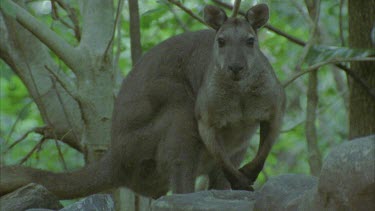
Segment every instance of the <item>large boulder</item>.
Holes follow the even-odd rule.
[[[333,149],[325,160],[321,172],[318,186],[319,200],[328,207],[335,207],[339,210],[375,210],[375,135],[346,142]]]
[[[31,183],[28,185],[20,188],[8,194],[1,197],[0,200],[0,210],[24,211],[30,208],[37,208],[54,209],[52,210],[60,209],[63,207],[60,203],[57,197],[50,192],[44,187],[37,184]]]

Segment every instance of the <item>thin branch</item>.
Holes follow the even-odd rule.
[[[308,154],[308,160],[311,174],[315,176],[319,175],[322,164],[321,158],[321,154],[318,146],[316,126],[316,113],[318,105],[318,93],[317,89],[318,85],[318,78],[317,71],[314,71],[309,74],[309,78],[307,96],[306,115],[305,130],[305,134],[307,142]]]
[[[316,116],[319,98],[318,97],[318,76],[317,71],[312,71],[314,72],[309,73],[306,109],[305,136],[306,136],[308,155],[308,161],[310,169],[310,173],[315,176],[318,176],[320,172],[322,164],[321,154],[318,145],[316,124],[317,114]],[[320,36],[318,23],[320,14],[320,0],[304,0],[309,13],[309,17],[314,20],[313,23],[311,33],[311,37],[308,42],[304,49],[301,59],[299,63],[296,67],[297,70],[299,70],[305,59],[307,54],[311,47],[317,40]]]
[[[128,0],[129,8],[130,29],[130,37],[132,65],[134,66],[142,55],[141,37],[140,30],[140,20],[139,15],[138,0]]]
[[[181,5],[181,2],[174,0],[168,0],[169,3],[170,1],[170,3],[175,5],[186,12],[187,13],[192,17],[200,22],[205,25],[209,27],[201,17],[193,13],[190,9],[186,8],[182,3]]]
[[[292,131],[301,125],[304,121],[301,121],[292,126],[286,129],[280,131],[280,133],[286,133]]]
[[[268,23],[263,27],[279,35],[284,37],[290,41],[297,44],[301,46],[304,46],[306,43],[298,38],[286,33],[279,29],[275,27]],[[212,0],[214,3],[228,9],[233,9],[233,6],[224,2],[223,2],[219,0]],[[245,16],[246,13],[240,10],[239,11],[238,13],[243,16]]]
[[[314,11],[310,11],[310,7],[309,10],[310,18],[314,20],[310,21],[312,22],[311,36],[308,41],[305,45],[301,55],[299,59],[298,60],[296,67],[295,66],[296,71],[300,71],[301,69],[301,67],[305,60],[307,55],[311,48],[315,43],[317,40],[318,32],[319,25],[318,27],[319,19],[319,5],[317,5],[317,8],[314,7]],[[316,4],[320,4],[320,1],[318,0],[318,3]]]
[[[73,29],[74,31],[74,26],[71,25],[64,20],[60,18],[60,17],[57,6],[56,5],[56,0],[51,0],[52,12],[52,19],[58,21],[59,21],[65,26],[68,28]]]
[[[56,1],[62,9],[64,9],[68,15],[68,16],[73,24],[73,26],[72,28],[78,41],[80,41],[81,37],[81,33],[82,35],[79,25],[79,23],[76,11],[71,7],[67,4],[66,4],[61,0],[53,0],[53,2]]]
[[[42,137],[34,147],[25,157],[20,160],[19,165],[21,165],[28,160],[35,151],[36,150],[40,148],[46,139],[45,137]]]
[[[113,87],[113,94],[114,98],[117,96],[118,90],[122,81],[122,74],[121,70],[119,66],[119,63],[121,51],[122,29],[121,31],[121,29],[123,18],[120,14],[117,24],[116,29],[117,33],[116,40],[116,44],[115,44],[117,48],[114,57],[113,61],[114,79],[115,84]]]
[[[303,46],[307,44],[302,40],[287,33],[275,27],[270,24],[267,23],[264,27],[265,28],[281,36],[282,36],[292,42],[298,45]]]
[[[231,17],[235,18],[237,15],[238,14],[241,2],[241,0],[235,0],[233,8]]]
[[[24,28],[28,30],[33,34],[43,43],[51,49],[68,67],[74,71],[75,67],[81,62],[81,56],[78,50],[74,48],[57,34],[47,27],[33,16],[26,10],[10,0],[4,0],[3,4],[7,4],[7,6],[11,8],[14,16],[19,24],[21,24]]]
[[[81,37],[81,32],[79,27],[78,20],[75,14],[75,12],[71,12],[74,10],[63,3],[61,0],[51,0],[52,10],[52,18],[57,21],[59,21],[65,26],[68,28],[73,30],[75,38],[78,40],[76,41],[80,41]],[[65,10],[73,24],[72,25],[67,22],[61,18],[60,17],[57,6],[55,5],[59,4],[61,8]]]
[[[375,99],[375,90],[369,86],[367,82],[356,74],[354,71],[347,67],[341,64],[336,64],[335,66],[339,67],[339,68],[352,78],[355,81],[363,87],[364,91],[368,93],[372,98],[374,101]]]
[[[178,23],[185,32],[187,31],[191,31],[190,30],[187,26],[181,19],[178,15],[175,10],[170,4],[166,4],[168,7],[170,11],[171,11],[175,18]]]
[[[61,150],[61,148],[58,141],[56,140],[54,140],[56,148],[58,152],[59,157],[65,171],[66,169],[67,171],[67,167],[63,154]]]
[[[344,0],[340,0],[339,15],[339,31],[341,43],[342,46],[345,46],[345,41],[343,33],[343,17],[342,12],[343,10]]]
[[[15,146],[27,138],[28,135],[33,132],[36,132],[36,128],[34,128],[28,131],[24,134],[18,139],[11,144],[4,152],[5,155],[8,152]]]
[[[105,51],[104,55],[107,55],[109,50],[112,45],[115,35],[116,30],[116,26],[117,28],[119,24],[118,24],[123,5],[123,0],[119,0],[118,3],[118,5],[116,13],[115,22],[113,27],[111,36],[110,40],[107,45]],[[104,57],[107,58],[107,56]]]
[[[297,73],[291,77],[285,82],[283,84],[284,89],[286,87],[295,80],[301,76],[312,71],[314,71],[322,66],[329,64],[335,64],[336,66],[338,65],[342,67],[341,69],[348,73],[349,74],[351,74],[356,75],[349,69],[348,69],[344,66],[336,63],[346,62],[355,61],[375,61],[375,58],[371,57],[367,57],[369,58],[352,58],[338,59],[334,59],[326,61],[321,62],[313,65]],[[361,83],[364,87],[367,90],[371,91],[371,90],[365,83]],[[356,80],[360,81],[363,79],[361,79],[356,76],[354,77],[357,77]],[[375,93],[371,94],[375,99]]]
[[[79,102],[81,99],[81,98],[76,87],[75,86],[66,75],[60,74],[50,68],[47,65],[43,66],[47,69],[49,73],[51,73],[54,77],[62,86],[71,97]]]
[[[6,139],[6,144],[9,143],[11,137],[21,117],[29,106],[34,102],[32,100],[30,101],[22,108],[17,117],[11,128],[11,129]]]
[[[297,10],[304,19],[312,25],[313,24],[311,19],[312,18],[308,17],[308,13],[307,15],[303,7],[303,6],[298,3],[297,0],[293,0],[291,1],[296,8]]]
[[[65,133],[60,139],[56,136],[55,130],[53,130],[54,139],[57,140],[64,142],[63,138],[64,139],[66,135],[70,133],[71,130],[72,132],[77,146],[74,145],[74,149],[75,147],[78,151],[82,151],[82,148],[79,144],[79,139],[77,135],[74,131],[73,129],[73,125],[70,118],[69,118],[67,110],[60,94],[57,89],[56,85],[56,81],[51,78],[53,86],[53,87],[56,91],[56,93],[59,103],[61,104],[64,115],[69,127],[70,127],[70,130]],[[69,145],[73,147],[73,144],[70,142],[65,142]],[[77,149],[77,147],[79,147],[81,148]]]

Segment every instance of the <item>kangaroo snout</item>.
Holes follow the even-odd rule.
[[[237,74],[242,70],[244,69],[244,66],[239,64],[232,64],[234,65],[229,65],[228,68],[233,74]]]

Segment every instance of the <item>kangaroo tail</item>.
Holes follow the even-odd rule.
[[[99,162],[90,164],[83,168],[75,171],[63,173],[55,173],[47,171],[20,166],[6,166],[0,167],[0,195],[3,195],[30,183],[36,183],[42,185],[61,199],[71,199],[85,196],[112,188],[114,185],[112,177],[111,159],[110,153],[107,153]]]

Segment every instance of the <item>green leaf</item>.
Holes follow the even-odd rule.
[[[316,45],[318,46],[313,46],[310,50],[306,58],[306,63],[310,65],[312,65],[320,62],[333,60],[336,59],[357,58],[363,58],[375,55],[375,50],[373,49],[356,49],[343,47],[331,46],[322,46]]]

